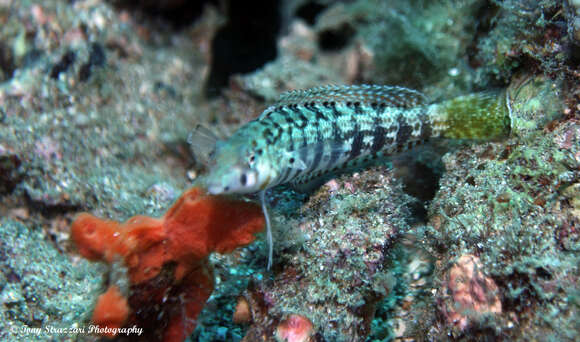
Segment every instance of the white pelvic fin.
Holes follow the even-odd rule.
[[[271,226],[266,204],[265,199],[266,190],[264,190],[260,192],[260,199],[262,207],[262,210],[265,218],[266,224],[266,229],[268,245],[269,250],[268,251],[268,259],[267,270],[270,270],[272,266],[273,260],[273,240]]]

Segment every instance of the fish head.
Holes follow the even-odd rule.
[[[209,170],[204,181],[207,191],[211,194],[225,194],[236,193],[240,194],[257,192],[269,188],[270,180],[275,179],[274,175],[275,171],[267,161],[267,146],[259,148],[247,144],[247,139],[237,139],[234,137],[226,141],[221,141],[217,143]]]

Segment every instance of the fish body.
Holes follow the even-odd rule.
[[[490,140],[507,136],[510,130],[511,114],[507,93],[502,91],[471,94],[439,103],[430,104],[420,92],[405,88],[374,85],[356,85],[352,86],[329,86],[289,92],[282,95],[278,102],[268,108],[256,119],[241,127],[228,140],[211,143],[213,147],[201,155],[208,161],[210,170],[202,181],[210,194],[259,192],[266,223],[269,249],[268,270],[272,267],[273,253],[273,242],[271,226],[265,202],[265,190],[277,185],[290,182],[297,188],[308,188],[315,180],[328,174],[399,154],[430,140],[443,138],[458,139]],[[192,134],[190,142],[194,148],[200,148],[215,140],[209,130],[199,128]]]
[[[508,135],[510,130],[510,109],[506,93],[502,91],[471,94],[439,103],[429,103],[426,97],[417,91],[405,88],[374,85],[355,85],[351,86],[328,86],[289,92],[282,95],[279,101],[265,110],[259,117],[243,126],[227,140],[217,142],[210,158],[210,171],[205,180],[208,191],[213,194],[228,193],[249,193],[261,191],[288,182],[299,188],[325,175],[393,156],[434,139],[444,138],[457,139],[492,140]]]

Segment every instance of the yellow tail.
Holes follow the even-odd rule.
[[[489,92],[472,94],[455,98],[438,104],[437,111],[444,125],[441,136],[446,138],[486,140],[492,140],[502,138],[508,136],[510,132],[510,110],[508,99],[504,90],[500,92]]]

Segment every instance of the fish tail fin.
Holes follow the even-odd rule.
[[[439,124],[441,128],[440,136],[445,138],[458,139],[490,140],[499,139],[508,136],[510,132],[511,120],[511,110],[508,97],[506,91],[495,91],[478,93],[462,96],[437,104],[436,112],[438,117],[441,118]]]

